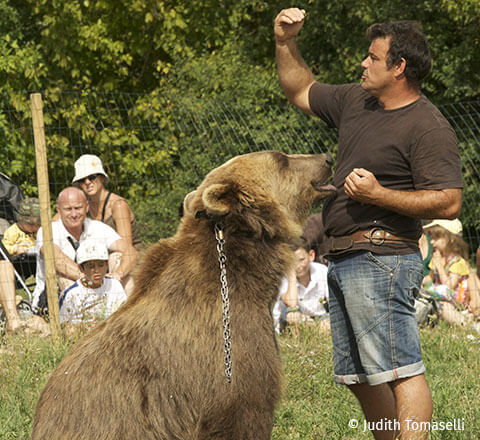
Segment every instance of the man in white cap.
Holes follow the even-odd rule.
[[[83,276],[81,268],[75,261],[76,250],[84,240],[90,239],[104,244],[110,252],[120,252],[122,256],[119,266],[109,276],[120,281],[130,273],[133,268],[138,257],[138,252],[120,236],[117,232],[107,225],[101,222],[87,218],[88,202],[84,193],[76,187],[68,187],[60,192],[57,201],[57,210],[60,216],[59,220],[52,222],[52,230],[54,246],[55,264],[59,289],[63,290],[72,284]],[[41,227],[37,234],[37,262],[36,285],[33,295],[33,308],[39,307],[40,297],[45,288],[45,270],[43,248],[43,232]]]

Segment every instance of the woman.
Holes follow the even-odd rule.
[[[75,176],[71,182],[75,184],[86,194],[89,202],[89,211],[88,216],[93,219],[101,221],[112,227],[120,236],[138,250],[139,250],[141,243],[138,237],[134,213],[124,198],[108,190],[105,186],[108,180],[108,176],[104,170],[101,160],[97,156],[85,154],[81,156],[75,163]],[[115,268],[119,263],[121,256],[117,253],[110,254],[109,265],[110,271],[113,272]],[[123,282],[123,283],[128,296],[133,288],[133,281],[129,275]]]

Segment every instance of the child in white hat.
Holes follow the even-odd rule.
[[[108,249],[104,244],[91,240],[85,240],[80,243],[76,253],[76,260],[85,275],[63,291],[60,297],[60,322],[76,324],[87,322],[93,324],[108,317],[118,309],[125,301],[127,297],[122,285],[117,279],[105,277],[108,270]]]
[[[425,276],[423,283],[423,288],[436,299],[440,301],[440,317],[449,323],[465,326],[474,323],[475,308],[478,301],[478,292],[475,285],[475,274],[468,261],[469,255],[468,245],[462,238],[462,223],[458,220],[435,220],[423,227],[428,234],[434,251],[429,266],[431,270],[429,275]],[[477,323],[475,330],[480,331]]]

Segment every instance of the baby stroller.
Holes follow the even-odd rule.
[[[16,287],[25,291],[25,299],[21,299],[16,306],[20,314],[25,311],[31,312],[32,293],[26,281],[28,277],[35,273],[36,259],[36,255],[31,253],[13,258],[8,252],[1,241],[5,231],[10,225],[16,221],[17,216],[21,203],[24,199],[23,193],[20,187],[13,182],[9,177],[0,172],[0,259],[10,261],[14,268],[14,272]],[[0,328],[5,321],[4,313],[0,306]]]

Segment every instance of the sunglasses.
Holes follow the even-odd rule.
[[[91,175],[90,175],[77,181],[80,185],[81,184],[85,183],[87,179],[91,182],[95,181],[99,175],[100,174],[93,174]]]

